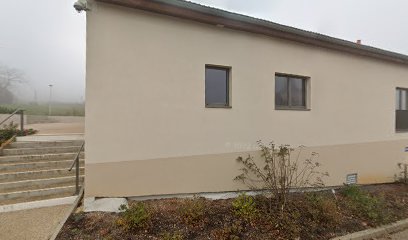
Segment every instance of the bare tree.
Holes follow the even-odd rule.
[[[21,70],[13,68],[10,68],[4,65],[0,65],[0,88],[2,89],[6,89],[10,90],[10,88],[18,84],[22,84],[25,83],[24,76],[23,72]]]
[[[24,79],[24,75],[22,71],[18,69],[8,67],[4,65],[0,65],[0,103],[11,103],[13,100],[14,96],[11,91],[12,88],[19,84],[23,84],[27,82]]]

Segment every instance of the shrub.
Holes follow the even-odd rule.
[[[144,204],[140,202],[139,202],[135,204],[131,204],[129,208],[125,205],[121,205],[119,210],[125,211],[121,213],[117,223],[125,229],[128,230],[133,230],[142,229],[147,227],[150,219],[150,215],[146,208]]]
[[[233,211],[235,215],[246,220],[250,220],[254,219],[257,215],[258,211],[256,207],[255,199],[251,196],[249,196],[244,193],[239,195],[236,199],[234,199],[232,203]]]
[[[2,143],[8,140],[13,137],[13,136],[17,134],[17,124],[15,124],[12,122],[9,124],[5,124],[1,130],[0,128],[0,143]]]
[[[385,211],[385,204],[384,200],[371,195],[363,190],[359,187],[354,185],[349,185],[344,188],[342,192],[348,201],[348,206],[353,212],[355,214],[361,217],[367,218],[375,223],[383,223],[387,221],[388,217]]]
[[[184,203],[182,205],[179,209],[179,211],[181,215],[184,222],[188,224],[194,224],[199,222],[202,221],[205,215],[205,200],[202,198],[195,197],[191,199],[185,199]]]
[[[2,129],[0,129],[0,144],[1,144],[12,138],[15,135],[20,136],[24,136],[31,135],[37,133],[37,131],[33,129],[26,129],[23,131],[22,132],[19,128],[18,130],[18,125],[13,123],[14,122],[11,122],[8,124],[3,125]]]
[[[318,153],[312,153],[310,157],[300,162],[300,154],[303,147],[299,147],[297,156],[294,160],[291,153],[295,150],[288,145],[284,145],[278,146],[273,143],[265,145],[260,141],[257,142],[261,150],[261,157],[263,161],[262,167],[258,165],[253,156],[250,155],[246,158],[238,157],[237,161],[242,164],[241,174],[236,177],[234,180],[241,181],[251,189],[262,191],[275,197],[270,199],[269,204],[270,209],[277,205],[282,216],[288,201],[289,190],[295,188],[314,187],[320,187],[325,186],[321,177],[328,176],[328,173],[323,173],[318,171],[320,164],[314,160]]]

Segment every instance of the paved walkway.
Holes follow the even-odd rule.
[[[397,233],[394,234],[380,239],[378,240],[407,240],[408,238],[408,230],[405,230],[405,231]]]
[[[84,123],[82,122],[75,122],[73,123],[49,123],[29,124],[24,127],[27,128],[32,128],[36,130],[38,130],[38,134],[71,134],[84,133]]]
[[[63,206],[58,206],[12,212],[4,213],[0,213],[0,240],[46,240],[53,234],[59,223],[66,216],[72,205],[61,205]]]

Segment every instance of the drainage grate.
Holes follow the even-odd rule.
[[[358,177],[357,173],[353,173],[355,174],[348,174],[346,177],[346,184],[348,185],[357,184]]]

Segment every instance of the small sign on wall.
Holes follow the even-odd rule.
[[[346,184],[349,185],[357,184],[358,177],[357,173],[353,173],[355,174],[348,174],[346,177]]]

